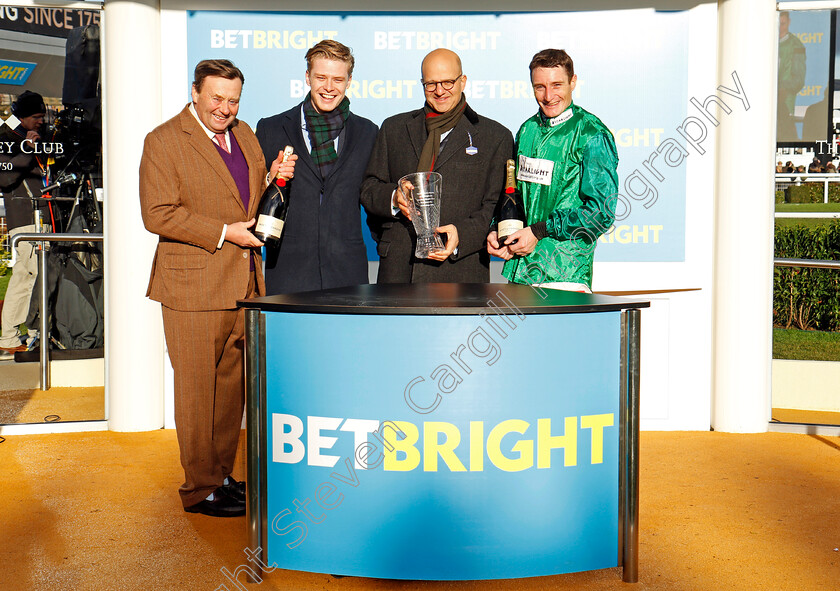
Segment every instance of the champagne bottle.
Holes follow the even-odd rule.
[[[257,216],[257,221],[253,228],[254,235],[261,241],[269,245],[275,245],[279,244],[289,206],[289,180],[278,175],[274,180],[265,190],[260,200]],[[293,152],[292,146],[285,146],[282,161],[286,162]]]
[[[501,198],[497,226],[498,241],[500,246],[504,246],[507,238],[515,232],[524,228],[526,220],[525,213],[522,204],[522,200],[520,192],[516,189],[515,170],[515,164],[513,160],[508,160],[506,166],[506,179],[505,188]]]

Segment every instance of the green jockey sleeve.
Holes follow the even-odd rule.
[[[806,50],[801,41],[794,34],[790,33],[779,43],[778,68],[778,85],[779,101],[784,103],[788,114],[794,114],[796,95],[804,87],[806,71]]]
[[[546,221],[546,229],[549,236],[558,240],[568,240],[579,238],[593,242],[610,228],[614,219],[618,180],[617,173],[618,157],[611,135],[602,132],[591,137],[583,147],[578,197],[582,203],[577,207],[553,209]]]

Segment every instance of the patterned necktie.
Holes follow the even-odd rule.
[[[228,148],[226,140],[224,133],[216,133],[215,137],[219,145],[225,152],[230,153],[230,151]]]

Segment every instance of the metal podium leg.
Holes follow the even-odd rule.
[[[258,431],[259,441],[258,469],[259,475],[259,503],[260,519],[259,526],[261,546],[261,558],[266,566],[267,548],[268,521],[267,502],[268,497],[267,490],[267,433],[268,425],[266,389],[267,376],[266,363],[266,315],[260,311],[258,336],[259,340],[259,408],[257,421],[260,427]]]
[[[622,454],[620,472],[620,486],[623,490],[621,496],[620,519],[621,517],[623,582],[638,583],[639,515],[639,451],[640,365],[640,319],[641,313],[639,309],[628,309],[622,315],[622,420],[623,428]]]
[[[264,563],[263,529],[261,525],[264,518],[262,514],[260,492],[261,486],[260,461],[262,456],[260,411],[261,405],[261,370],[260,357],[264,355],[261,349],[260,326],[260,311],[256,309],[245,309],[245,367],[247,446],[247,516],[248,546],[256,555],[260,562]],[[260,578],[263,572],[256,562],[252,567]],[[249,576],[250,583],[260,583],[262,579],[254,579]]]

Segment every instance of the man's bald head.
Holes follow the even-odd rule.
[[[455,107],[460,102],[467,77],[463,75],[461,61],[458,55],[453,51],[443,48],[434,50],[425,56],[421,65],[422,81],[427,104],[438,113],[444,113]]]
[[[431,68],[444,67],[454,68],[459,74],[462,70],[462,66],[460,58],[456,53],[448,49],[443,48],[439,48],[432,51],[425,56],[421,65],[421,76],[426,79],[426,71],[427,63]]]

